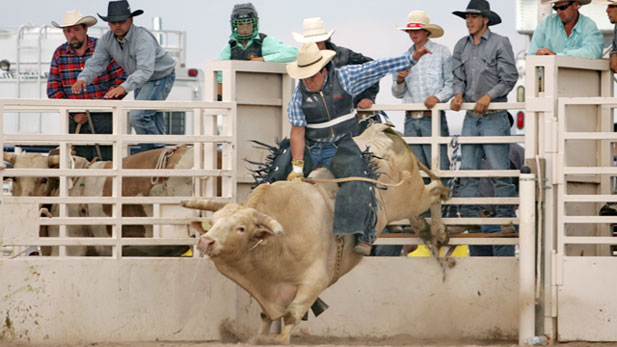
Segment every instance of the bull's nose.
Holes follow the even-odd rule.
[[[209,247],[210,247],[214,244],[214,240],[210,238],[206,237],[201,237],[198,242],[197,248],[201,251],[203,252],[207,252]]]

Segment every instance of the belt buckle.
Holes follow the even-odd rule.
[[[424,112],[422,111],[411,111],[410,114],[410,118],[415,120],[420,119],[422,119],[424,116]]]

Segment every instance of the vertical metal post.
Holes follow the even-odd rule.
[[[525,339],[536,335],[535,330],[535,238],[536,225],[535,222],[536,217],[535,212],[535,195],[536,179],[534,174],[526,173],[521,173],[519,181],[520,187],[520,214],[519,237],[519,305],[520,309],[519,316],[519,344],[523,344]],[[526,167],[521,170],[522,172],[530,170]]]

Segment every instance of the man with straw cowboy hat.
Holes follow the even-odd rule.
[[[451,101],[451,108],[455,111],[460,111],[463,102],[475,103],[474,109],[466,112],[462,130],[462,136],[510,136],[510,127],[507,110],[489,110],[490,102],[506,102],[508,93],[512,90],[518,78],[514,55],[508,38],[492,32],[488,27],[501,23],[501,19],[498,14],[490,10],[490,4],[485,0],[471,0],[465,11],[454,11],[454,15],[465,19],[469,34],[458,41],[453,52],[454,97]],[[480,170],[481,160],[484,155],[494,170],[506,170],[510,169],[508,144],[464,144],[461,149],[462,155],[461,170]],[[476,177],[461,177],[458,197],[478,197],[480,179]],[[495,197],[513,197],[517,193],[510,177],[495,178]],[[461,205],[460,210],[461,217],[480,217],[479,205]],[[515,217],[514,209],[512,205],[498,205],[495,217]],[[456,225],[447,227],[450,233],[461,232],[468,229],[472,232],[480,232],[479,226]],[[513,225],[505,225],[500,228],[503,233],[514,231]]]
[[[603,37],[596,24],[592,19],[579,13],[579,7],[591,3],[591,0],[578,0],[574,1],[552,0],[542,0],[542,4],[553,4],[552,8],[556,12],[544,18],[537,26],[532,37],[528,53],[532,55],[558,55],[584,57],[588,58],[597,59],[601,58],[603,47]]]
[[[152,33],[144,28],[133,25],[133,17],[143,14],[143,10],[131,11],[129,4],[126,0],[120,1],[110,1],[108,5],[108,16],[98,16],[109,24],[110,30],[104,34],[101,38],[91,59],[87,61],[84,69],[80,74],[77,81],[72,88],[74,93],[79,93],[98,76],[104,72],[106,66],[112,58],[127,72],[128,76],[125,82],[105,93],[105,98],[115,98],[123,96],[129,92],[134,91],[135,100],[166,100],[175,80],[175,60],[160,45]],[[163,114],[154,110],[138,110],[130,112],[129,121],[137,134],[164,134],[164,123]],[[147,150],[161,146],[154,144],[141,144],[141,150]]]
[[[332,43],[331,38],[335,30],[326,31],[322,18],[318,17],[304,19],[303,24],[303,30],[302,34],[295,32],[292,33],[296,41],[303,43],[312,42],[316,43],[320,50],[333,50],[336,54],[332,60],[335,67],[340,67],[348,65],[356,65],[365,63],[374,60],[350,49]],[[379,90],[379,83],[375,83],[354,98],[354,107],[359,108],[370,108],[374,103]]]
[[[67,41],[61,45],[55,50],[51,62],[47,86],[47,94],[49,98],[64,99],[101,99],[110,89],[123,83],[126,76],[120,66],[113,59],[108,63],[104,73],[93,80],[83,93],[75,94],[71,89],[87,60],[91,58],[95,50],[97,39],[87,35],[88,28],[96,24],[97,20],[91,16],[83,16],[78,10],[66,11],[61,24],[51,21],[53,26],[62,29]],[[108,134],[112,132],[112,113],[80,113],[70,113],[69,124],[69,131],[75,134],[77,127],[81,128],[77,133],[87,133]],[[75,146],[76,154],[90,160],[97,156],[102,160],[111,160],[111,146],[100,146],[100,153],[95,151],[93,146]]]
[[[617,0],[596,0],[595,3],[600,4],[607,5],[606,11],[608,16],[609,21],[613,24],[615,24],[613,40],[612,41],[611,50],[609,54],[610,58],[609,59],[609,63],[610,67],[613,72],[617,72],[617,11]]]
[[[331,61],[337,53],[331,50],[320,50],[315,42],[303,43],[299,51],[297,61],[287,64],[287,73],[299,81],[288,106],[288,116],[292,127],[290,135],[293,171],[288,175],[288,180],[296,181],[303,177],[305,147],[310,150],[312,168],[328,167],[336,178],[355,176],[368,177],[371,170],[351,136],[359,126],[354,111],[353,98],[388,74],[409,68],[417,63],[422,56],[430,51],[424,48],[410,55],[373,61],[360,65],[350,65],[335,69]],[[352,234],[356,236],[355,252],[364,255],[369,255],[375,236],[376,212],[377,206],[373,184],[357,181],[341,183],[336,199],[333,230],[334,234]]]
[[[418,10],[410,12],[406,26],[396,28],[406,32],[414,44],[407,50],[408,54],[425,47],[433,53],[423,58],[414,66],[410,69],[400,71],[393,75],[392,93],[395,98],[403,99],[404,104],[423,104],[430,110],[438,103],[449,101],[454,94],[453,88],[452,57],[448,48],[432,41],[431,39],[441,37],[444,33],[443,29],[438,25],[430,23],[430,19],[427,13]],[[431,111],[407,111],[405,115],[405,136],[432,136]],[[431,145],[411,145],[411,148],[418,159],[427,167],[431,168]],[[449,166],[446,145],[441,145],[440,150],[440,170],[447,170]],[[440,116],[441,136],[449,136],[448,126],[446,121],[445,112],[441,111]]]

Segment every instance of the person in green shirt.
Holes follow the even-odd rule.
[[[539,23],[534,32],[528,53],[531,55],[556,55],[571,56],[598,59],[602,57],[603,41],[603,37],[596,24],[592,19],[579,13],[579,7],[588,4],[592,1],[590,0],[562,1],[558,0],[542,0],[542,4],[553,4],[554,13],[546,17]]]
[[[236,60],[259,61],[283,63],[291,62],[296,60],[297,52],[297,48],[285,44],[281,41],[271,36],[259,32],[259,17],[256,9],[251,3],[235,4],[230,18],[231,26],[231,34],[230,39],[219,55],[218,60]],[[219,96],[221,93],[221,86],[222,78],[220,73],[218,74],[219,92]]]

